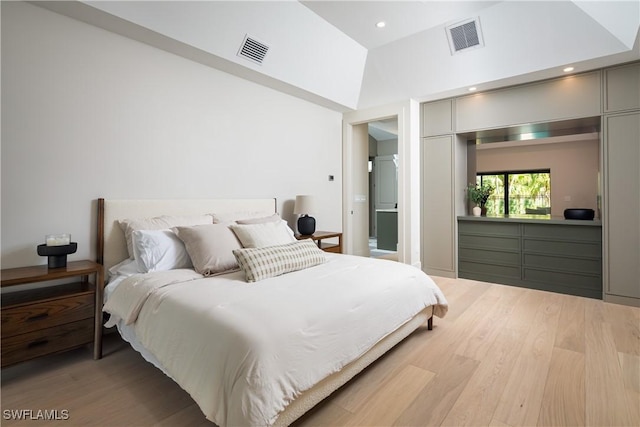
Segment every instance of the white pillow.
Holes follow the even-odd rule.
[[[205,214],[203,215],[173,216],[166,215],[150,218],[126,219],[118,221],[125,235],[129,257],[134,259],[132,233],[137,230],[154,230],[169,229],[176,226],[188,226],[205,224],[209,224],[213,223],[213,216]]]
[[[246,248],[258,248],[276,245],[281,245],[297,241],[292,231],[287,225],[286,221],[282,220],[277,222],[272,222],[253,224],[233,224],[229,225],[242,244]]]
[[[137,230],[132,233],[134,258],[137,264],[139,272],[144,273],[158,271],[164,271],[183,268],[192,268],[192,263],[184,244],[172,230]]]

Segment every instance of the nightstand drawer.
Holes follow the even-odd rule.
[[[93,319],[94,313],[94,297],[93,293],[89,293],[70,297],[53,299],[41,302],[25,304],[3,307],[1,317],[2,334],[3,338],[73,322],[84,319]]]
[[[1,363],[3,367],[15,363],[48,354],[76,347],[93,342],[94,326],[94,318],[83,320],[36,331],[2,339],[2,347],[1,351],[2,357]]]

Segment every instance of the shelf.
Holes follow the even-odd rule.
[[[50,269],[45,265],[22,267],[2,270],[0,287],[2,287],[32,283],[54,280],[83,275],[95,274],[102,266],[92,261],[85,260],[81,261],[76,261],[68,262],[66,267]]]

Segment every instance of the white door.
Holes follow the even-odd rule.
[[[374,161],[375,179],[375,190],[376,194],[375,201],[375,209],[391,209],[397,207],[398,194],[397,171],[397,155],[389,155],[387,156],[377,156]]]
[[[351,209],[350,213],[352,221],[352,254],[367,257],[370,255],[369,246],[369,183],[368,160],[369,145],[368,128],[367,124],[353,125],[353,141],[351,165],[352,170],[351,181],[350,183],[353,191],[353,198],[350,202]]]

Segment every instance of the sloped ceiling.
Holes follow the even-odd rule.
[[[578,72],[639,59],[640,1],[305,1],[291,1],[111,1],[31,2],[41,6],[239,76],[339,111],[346,111],[377,106],[412,98],[422,101],[463,94],[471,84],[482,90],[562,75],[563,67],[570,65]],[[481,48],[451,55],[446,35],[445,26],[469,18],[479,18],[485,45]],[[264,62],[259,65],[237,55],[246,34],[269,46]],[[386,28],[376,28],[377,21],[386,21]]]

